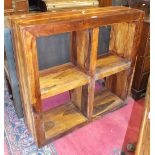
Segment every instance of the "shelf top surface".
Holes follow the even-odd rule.
[[[47,97],[56,95],[64,92],[75,88],[86,84],[89,82],[89,77],[82,72],[76,67],[69,63],[67,64],[66,64],[51,68],[40,72],[40,86],[42,99]]]
[[[40,13],[29,14],[19,15],[10,16],[9,19],[12,23],[19,25],[20,25],[21,28],[27,28],[27,30],[31,30],[31,28],[33,28],[32,32],[35,32],[36,28],[36,26],[38,27],[37,32],[44,28],[44,32],[46,28],[47,29],[45,26],[46,24],[50,30],[56,29],[56,27],[52,27],[58,25],[59,29],[65,26],[66,31],[71,31],[75,29],[75,30],[79,27],[81,28],[82,24],[84,29],[87,28],[95,27],[121,22],[135,21],[136,20],[143,19],[144,13],[143,11],[131,8],[119,6],[112,7],[90,7],[71,9],[61,10],[52,12]],[[72,25],[71,29],[68,25]],[[77,24],[75,25],[72,24]]]

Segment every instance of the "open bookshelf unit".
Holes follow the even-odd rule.
[[[144,13],[143,12],[135,9],[123,7],[117,7],[97,8],[81,8],[74,10],[68,9],[68,10],[29,15],[19,16],[20,15],[9,17],[10,24],[14,41],[15,58],[18,74],[19,83],[26,123],[39,148],[40,147],[74,130],[90,122],[105,113],[113,110],[124,105],[130,91],[135,63],[138,43],[139,44]],[[56,66],[39,71],[37,49],[37,38],[39,37],[59,34],[69,32],[70,32],[70,63],[68,63]],[[111,26],[110,44],[109,47],[109,53],[97,58],[99,30],[100,26]],[[53,96],[55,96],[69,91],[70,98],[67,103],[57,106],[46,111],[43,110],[43,100]],[[105,86],[99,90],[95,88],[95,83],[100,79],[104,79]]]

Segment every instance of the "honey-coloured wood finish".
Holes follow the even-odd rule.
[[[89,77],[85,74],[82,72],[76,67],[71,64],[67,64],[56,67],[52,67],[51,69],[44,70],[40,72],[40,76],[39,78],[40,82],[41,96],[42,99],[47,98],[51,96],[53,96],[64,92],[81,86],[87,84],[89,81]]]
[[[123,99],[122,101],[119,97],[108,90],[106,89],[102,89],[104,90],[96,91],[95,94],[94,105],[93,116],[94,118],[104,113],[110,111],[108,110],[112,110],[112,109],[117,107],[118,105],[122,105],[123,101]]]
[[[61,136],[59,135],[69,130],[78,125],[87,121],[87,118],[82,115],[77,107],[72,103],[66,103],[65,105],[57,107],[56,108],[51,110],[44,113],[43,120],[44,118],[45,132],[46,138],[49,139],[52,137],[55,138],[57,136]]]
[[[116,54],[110,53],[108,54],[107,54],[101,57],[97,60],[96,73],[96,79],[101,79],[108,76],[112,75],[127,69],[130,68],[131,64],[132,63],[128,60],[118,56]]]
[[[14,40],[15,58],[17,67],[20,89],[22,96],[24,111],[26,122],[36,142],[39,147],[69,132],[98,117],[102,114],[117,108],[125,104],[131,85],[137,50],[136,50],[139,43],[139,37],[141,33],[142,22],[144,13],[138,10],[124,7],[95,8],[71,9],[62,11],[51,12],[40,14],[17,16],[13,16],[9,18],[10,27],[12,28],[12,33]],[[36,41],[38,37],[47,36],[64,33],[69,31],[71,34],[71,43],[70,54],[71,58],[69,64],[65,64],[44,70],[39,71]],[[99,26],[111,25],[112,29],[110,43],[111,54],[98,58],[97,56],[98,44]],[[54,108],[47,112],[43,112],[42,99],[61,93],[66,91],[70,91],[71,102],[62,106]],[[95,83],[100,78],[106,78],[106,85],[107,91],[96,92]],[[122,32],[119,29],[121,26]]]

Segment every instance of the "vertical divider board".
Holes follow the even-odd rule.
[[[131,61],[131,68],[120,73],[118,69],[115,76],[111,66],[111,59],[108,59],[109,64],[107,68],[104,63],[102,72],[112,76],[107,78],[106,83],[107,87],[115,94],[119,97],[125,100],[130,89],[136,57],[136,51],[139,43],[144,12],[138,10],[124,7],[109,7],[105,8],[90,8],[73,10],[57,12],[50,12],[43,14],[25,15],[21,16],[19,15],[13,16],[9,19],[14,42],[15,54],[15,58],[19,82],[20,90],[26,123],[31,133],[39,147],[47,143],[52,139],[53,140],[71,131],[81,125],[92,119],[94,107],[95,83],[97,79],[96,71],[97,61],[98,38],[99,26],[112,25],[110,46],[110,50],[120,57],[122,57]],[[42,108],[40,85],[40,79],[36,43],[36,38],[39,37],[63,33],[65,32],[71,32],[71,61],[74,66],[79,72],[78,76],[82,75],[86,81],[77,85],[66,90],[71,90],[70,91],[72,104],[67,104],[66,108],[62,107],[53,109],[47,114],[43,113]],[[43,119],[49,118],[51,125],[50,130],[48,134],[44,124],[49,122]],[[55,117],[54,124],[59,124],[53,129],[52,118]],[[76,108],[72,103],[73,103],[80,109],[80,113]],[[78,82],[73,79],[70,79],[76,83]],[[70,84],[70,80],[69,82],[66,84]],[[86,116],[85,118],[82,114]],[[76,121],[73,119],[76,118]]]
[[[90,76],[90,83],[84,86],[82,86],[71,91],[71,99],[74,104],[76,104],[83,114],[87,116],[90,120],[91,119],[93,111],[94,94],[95,84],[95,73],[97,57],[98,41],[99,28],[98,27],[92,29],[80,31],[73,32],[71,36],[71,56],[75,55],[74,59],[72,56],[71,59],[72,63],[76,65],[87,74]]]

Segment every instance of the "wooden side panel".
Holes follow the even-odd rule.
[[[113,51],[114,52],[120,56],[124,57],[130,60],[132,59],[133,55],[132,47],[134,42],[133,43],[134,39],[135,27],[136,26],[135,23],[118,23],[120,24],[115,24],[111,26],[111,32],[110,41],[110,45],[109,50]]]
[[[37,111],[32,105],[33,102],[31,96],[31,86],[29,81],[31,76],[29,74],[30,70],[28,73],[27,66],[33,65],[30,63],[35,63],[35,58],[33,61],[30,59],[28,58],[32,58],[31,48],[33,52],[34,47],[33,44],[27,42],[28,47],[25,42],[24,44],[23,41],[26,38],[21,35],[22,33],[19,27],[15,25],[11,22],[13,29],[14,46],[16,67],[18,75],[20,92],[23,106],[24,110],[24,114],[26,123],[37,144],[39,146],[41,146],[44,142],[44,131],[43,133],[44,126],[41,120],[42,120],[42,114],[37,112]],[[23,50],[23,45],[25,46],[29,49],[30,55],[30,57],[26,57],[29,55],[26,55],[27,50]]]
[[[26,31],[27,32],[23,32],[23,37],[22,35],[24,49],[25,59],[25,64],[27,65],[26,69],[28,78],[27,76],[27,80],[28,82],[27,84],[29,89],[29,93],[31,102],[35,108],[36,111],[40,112],[42,110],[41,107],[42,107],[41,102],[41,97],[39,81],[39,73],[37,55],[36,38],[30,34],[30,33]]]
[[[17,73],[17,77],[19,81],[19,86],[21,98],[23,106],[25,121],[31,133],[35,140],[36,138],[36,134],[34,124],[33,112],[30,101],[28,96],[29,94],[27,86],[27,81],[26,77],[27,77],[25,70],[24,56],[21,51],[22,51],[23,48],[21,46],[21,38],[20,31],[17,26],[16,26],[11,22],[12,27],[13,31],[12,32],[13,40],[15,59]],[[23,95],[26,94],[28,95]]]
[[[26,66],[25,73],[26,71],[26,78],[28,90],[29,98],[29,103],[30,109],[31,107],[33,111],[31,115],[35,127],[36,141],[39,147],[40,146],[45,142],[45,135],[43,118],[42,111],[42,106],[40,89],[39,80],[39,73],[37,55],[36,40],[37,39],[28,32],[23,31],[22,33],[21,31],[22,37],[21,35],[22,43],[21,45],[25,46],[23,52],[25,57],[24,58],[24,62]]]
[[[117,74],[111,76],[106,79],[106,83],[107,87],[120,97],[120,98],[125,99],[126,99],[127,95],[130,93],[133,76],[135,65],[136,58],[137,54],[137,48],[140,42],[140,39],[142,27],[142,22],[140,21],[141,22],[124,23],[116,24],[112,25],[111,34],[110,46],[110,50],[114,52],[118,55],[123,57],[131,61],[131,66],[130,70],[127,70]]]

